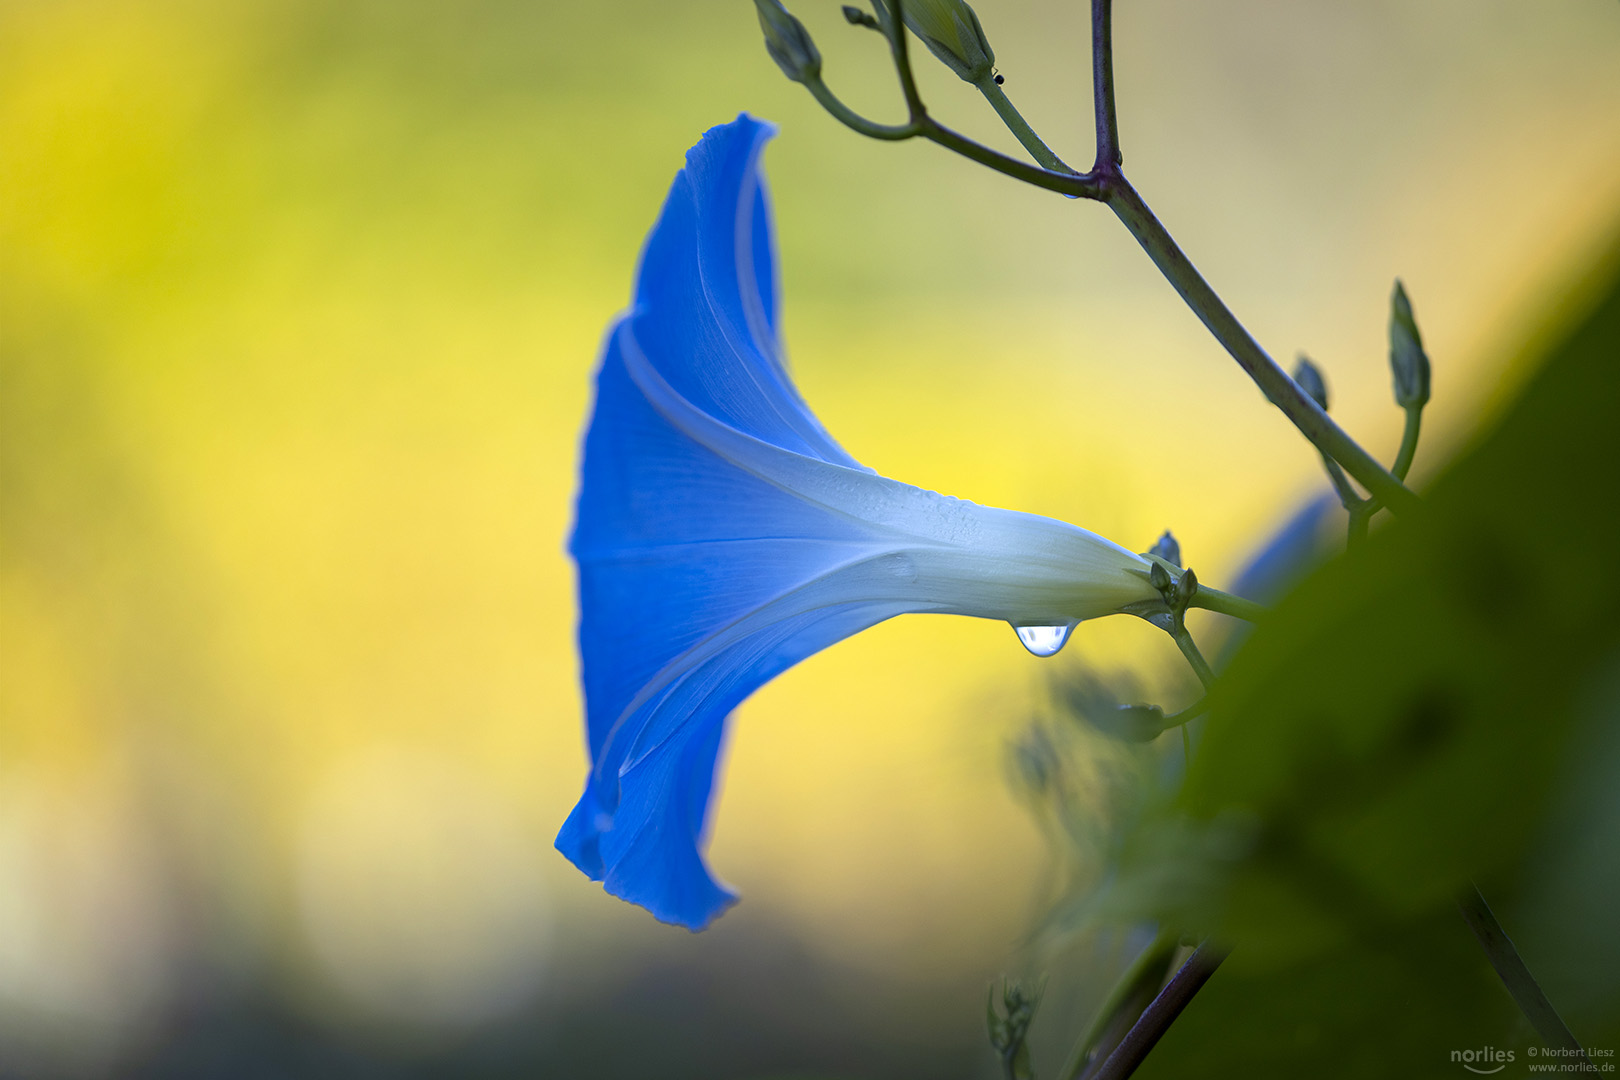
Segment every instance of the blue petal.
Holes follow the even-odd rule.
[[[900,605],[846,604],[797,615],[747,638],[686,673],[669,695],[666,715],[681,715],[678,731],[629,767],[619,778],[622,795],[606,829],[602,827],[604,812],[590,786],[557,839],[560,850],[613,894],[644,907],[661,920],[700,930],[735,900],[735,895],[714,881],[700,855],[711,788],[726,715],[759,686],[807,656],[904,610]],[[701,700],[701,708],[690,710],[692,699]]]
[[[866,550],[871,532],[856,521],[831,514],[734,465],[681,432],[651,406],[626,372],[618,333],[607,349],[599,379],[595,419],[587,436],[576,528],[571,548],[578,564],[581,614],[580,639],[591,753],[598,773],[603,771],[608,736],[634,698],[660,671],[705,638],[786,593],[818,579]]]
[[[578,564],[581,618],[579,633],[592,769],[584,794],[558,836],[557,848],[610,892],[645,907],[660,919],[700,929],[735,899],[709,875],[700,851],[726,715],[762,683],[814,652],[905,609],[895,603],[830,603],[805,611],[772,604],[873,553],[872,528],[847,516],[833,514],[730,462],[679,430],[649,402],[626,368],[626,351],[633,348],[683,400],[732,429],[807,458],[859,469],[810,413],[787,376],[776,331],[775,257],[758,159],[771,129],[743,116],[712,131],[689,153],[646,248],[632,310],[609,335],[598,377],[595,410],[587,435],[572,552]],[[717,632],[752,617],[760,625],[737,640],[716,639]]]
[[[1272,603],[1278,599],[1324,556],[1323,523],[1338,502],[1333,496],[1324,494],[1313,499],[1302,507],[1271,537],[1238,574],[1230,591],[1259,603]]]
[[[638,344],[676,392],[701,411],[765,442],[817,458],[851,466],[858,464],[831,439],[803,402],[788,376],[777,340],[774,243],[758,160],[774,128],[744,116],[731,124],[711,129],[687,155],[687,166],[676,179],[644,254],[631,318]]]

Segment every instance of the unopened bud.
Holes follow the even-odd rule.
[[[1293,378],[1303,391],[1325,411],[1329,410],[1329,396],[1323,375],[1316,365],[1302,352],[1298,357]]]
[[[1428,402],[1430,395],[1430,363],[1423,348],[1421,336],[1416,324],[1411,305],[1401,282],[1397,279],[1391,301],[1391,313],[1389,326],[1390,358],[1396,402],[1403,408],[1420,408]]]
[[[1150,549],[1147,554],[1160,558],[1171,564],[1179,567],[1181,563],[1181,556],[1179,544],[1170,531],[1166,530]]]
[[[769,54],[790,80],[802,83],[811,82],[819,78],[821,67],[820,53],[803,24],[786,9],[779,0],[755,0],[757,12]]]
[[[1095,725],[1113,737],[1129,742],[1151,742],[1165,731],[1164,712],[1159,706],[1147,704],[1119,705],[1112,716],[1105,719],[1099,717]]]
[[[1154,562],[1150,568],[1149,575],[1150,582],[1157,591],[1164,593],[1171,588],[1173,581],[1170,575],[1161,564]]]
[[[974,10],[963,0],[903,0],[902,9],[905,23],[938,59],[965,81],[976,83],[990,76],[994,66],[995,56]]]
[[[841,9],[843,15],[848,23],[852,25],[861,26],[876,30],[881,30],[881,26],[875,17],[858,7],[850,5],[844,5]]]

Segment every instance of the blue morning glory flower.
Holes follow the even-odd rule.
[[[744,115],[712,130],[689,152],[644,251],[632,308],[608,331],[587,435],[571,554],[577,561],[581,618],[579,631],[591,766],[582,797],[556,839],[559,850],[612,894],[644,907],[661,920],[700,930],[736,899],[710,875],[701,854],[716,763],[727,715],[755,689],[794,663],[856,632],[903,613],[934,612],[1007,620],[1034,652],[1054,652],[1076,622],[1156,599],[1145,559],[1080,528],[1042,517],[985,507],[885,479],[857,462],[832,439],[798,395],[782,359],[771,219],[758,161],[773,128]]]

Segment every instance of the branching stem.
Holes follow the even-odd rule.
[[[1107,202],[1184,301],[1263,392],[1323,454],[1337,462],[1381,504],[1399,515],[1420,506],[1418,498],[1332,420],[1256,342],[1200,274],[1121,172],[1118,127],[1114,100],[1111,37],[1111,0],[1093,0],[1093,61],[1098,160],[1091,172],[1081,174],[1027,165],[955,132],[929,117],[911,68],[901,0],[889,0],[885,29],[908,112],[907,125],[879,125],[848,110],[825,87],[813,82],[810,90],[841,122],[872,137],[897,140],[920,135],[974,161],[1025,182],[1067,195]],[[1008,103],[1009,124],[1038,160],[1048,154],[1052,163],[1063,165]]]
[[[923,136],[961,155],[1004,174],[1042,188],[1073,197],[1100,200],[1106,198],[1105,186],[1092,175],[1058,172],[1030,165],[1000,153],[948,128],[926,115],[921,122]]]
[[[1422,405],[1408,405],[1405,410],[1405,423],[1401,445],[1392,469],[1393,474],[1404,482],[1413,463],[1421,431]]]
[[[1066,164],[1047,145],[1021,115],[992,75],[987,75],[974,84],[1002,120],[1005,125],[1037,162],[1045,169],[1049,171],[1078,175],[1077,171]]]
[[[1338,462],[1323,453],[1322,460],[1336,493],[1348,514],[1347,548],[1358,549],[1367,537],[1371,519],[1385,507],[1376,497],[1363,497],[1355,490]],[[1403,483],[1415,457],[1421,431],[1422,404],[1406,406],[1402,441],[1391,473]]]

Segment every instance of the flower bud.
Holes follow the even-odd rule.
[[[820,53],[803,24],[786,9],[779,0],[755,0],[757,12],[769,54],[790,80],[802,83],[810,82],[819,78],[821,67]]]
[[[1305,354],[1300,353],[1293,375],[1295,383],[1326,412],[1329,407],[1329,398],[1325,381],[1319,369]]]
[[[903,0],[902,7],[905,23],[938,59],[965,81],[975,83],[990,76],[995,62],[994,54],[975,12],[964,0]]]
[[[1181,565],[1181,556],[1179,544],[1170,531],[1166,530],[1147,553],[1178,567]]]
[[[1118,705],[1113,716],[1104,719],[1100,717],[1094,722],[1095,726],[1116,738],[1127,742],[1142,743],[1154,741],[1166,730],[1163,708],[1149,704]]]
[[[858,7],[850,5],[843,5],[841,10],[847,22],[852,25],[861,26],[876,30],[883,29],[875,17]]]
[[[1392,297],[1389,330],[1391,367],[1396,401],[1403,408],[1421,408],[1430,399],[1430,362],[1425,353],[1410,303],[1401,282],[1397,279]]]

